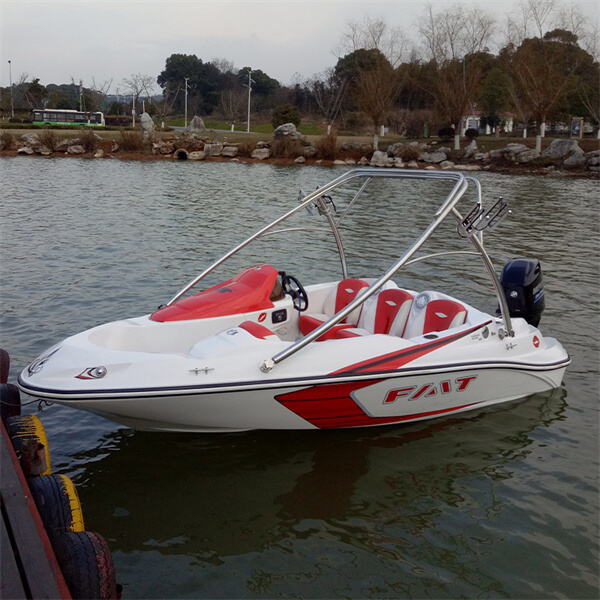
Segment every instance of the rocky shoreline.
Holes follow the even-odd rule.
[[[475,140],[458,152],[435,142],[426,143],[415,141],[398,142],[383,150],[373,150],[371,145],[358,142],[349,142],[325,149],[314,145],[298,134],[291,123],[276,129],[272,140],[247,143],[217,141],[205,132],[187,132],[160,136],[154,133],[144,136],[133,132],[129,138],[123,136],[121,142],[100,137],[94,131],[86,131],[77,138],[58,138],[51,133],[26,133],[17,138],[3,133],[0,139],[0,156],[82,157],[91,159],[154,160],[186,160],[191,162],[210,161],[241,163],[267,163],[284,165],[363,166],[408,169],[476,171],[487,171],[503,173],[587,177],[600,177],[600,150],[584,151],[576,140],[556,139],[541,153],[523,143],[508,143],[503,147],[484,152],[480,151]]]

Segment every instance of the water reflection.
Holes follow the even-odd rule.
[[[126,552],[148,546],[164,554],[187,554],[209,561],[219,561],[228,556],[259,552],[288,538],[304,537],[319,523],[342,541],[349,535],[354,541],[377,534],[398,528],[419,536],[435,526],[436,518],[445,507],[456,507],[466,502],[464,483],[484,471],[492,482],[510,478],[510,463],[528,454],[532,430],[561,418],[565,407],[565,390],[557,389],[501,408],[414,426],[338,432],[254,432],[214,436],[152,434],[122,430],[109,434],[98,448],[72,457],[83,469],[75,478],[85,510],[94,515],[94,526],[110,539],[112,549]],[[480,507],[486,511],[494,511],[492,505]]]

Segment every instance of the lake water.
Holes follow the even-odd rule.
[[[599,279],[598,181],[480,174],[485,196],[508,198],[515,214],[485,239],[498,268],[515,255],[538,257],[543,264],[546,298],[541,330],[561,340],[573,358],[562,388],[495,408],[417,424],[364,430],[186,435],[135,432],[88,413],[53,405],[40,413],[49,437],[54,471],[72,476],[81,498],[87,530],[100,531],[109,542],[125,598],[393,598],[598,597],[599,447]],[[0,159],[2,210],[0,218],[1,344],[12,355],[11,379],[44,349],[68,335],[105,321],[151,312],[217,256],[295,203],[299,188],[309,191],[344,171],[335,168],[179,162],[157,163],[16,157]],[[379,206],[379,214],[351,219],[343,238],[349,242],[350,274],[365,276],[388,265],[411,233],[427,225],[434,205],[427,195],[414,196],[415,214],[397,213],[384,189],[370,201]],[[311,243],[291,233],[277,256],[274,237],[249,248],[217,280],[255,262],[272,262],[306,282],[340,277],[337,263],[324,261],[330,244],[324,236]],[[480,262],[475,257],[414,268],[402,283],[408,287],[449,289],[485,310],[494,310]]]

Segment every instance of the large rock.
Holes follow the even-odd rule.
[[[314,157],[317,153],[317,149],[313,146],[311,145],[307,145],[309,146],[304,146],[302,149],[302,155],[306,158],[310,158]]]
[[[155,128],[155,125],[151,116],[147,112],[143,112],[140,117],[140,120],[142,132],[142,137],[147,138],[151,136]]]
[[[77,144],[72,145],[68,146],[67,150],[68,154],[76,155],[85,153],[85,149],[83,145]]]
[[[514,155],[514,161],[521,164],[528,163],[535,159],[539,158],[540,154],[537,149],[527,149]]]
[[[589,168],[596,167],[600,166],[600,150],[596,150],[588,153],[586,153],[587,163],[587,167]]]
[[[17,154],[23,154],[30,155],[34,154],[34,150],[29,146],[23,146],[17,149]]]
[[[238,147],[233,145],[226,145],[228,146],[224,146],[221,152],[221,156],[228,157],[232,158],[237,156],[238,152]]]
[[[152,152],[155,154],[161,154],[165,155],[173,153],[175,149],[174,144],[170,141],[159,141],[152,144]]]
[[[578,151],[573,152],[570,156],[563,161],[563,166],[567,168],[581,167],[586,164],[587,160],[588,160],[583,150],[578,146]]]
[[[294,163],[298,164],[302,164],[306,162],[306,158],[303,156],[298,156],[294,161]]]
[[[396,157],[400,155],[404,147],[404,143],[400,142],[398,142],[388,147],[387,151],[390,156]]]
[[[548,148],[542,152],[541,156],[544,158],[548,158],[553,160],[565,158],[578,151],[582,151],[578,144],[577,140],[559,139],[554,139]]]
[[[388,163],[388,157],[387,152],[381,151],[375,151],[372,156],[370,162],[370,167],[386,167]]]
[[[188,153],[188,160],[197,161],[204,160],[206,157],[206,152],[204,151],[193,151]]]
[[[264,160],[269,158],[271,153],[270,149],[268,148],[262,147],[264,148],[256,148],[252,151],[251,156],[253,158],[260,160]]]
[[[470,144],[466,147],[464,155],[464,158],[467,159],[473,158],[478,153],[478,149],[476,141],[473,139]]]
[[[294,123],[286,123],[279,126],[274,130],[273,135],[274,138],[285,137],[295,138],[299,138],[300,136],[299,132],[298,132]]]
[[[450,170],[454,168],[455,167],[455,163],[451,161],[447,160],[445,160],[438,164],[442,170]]]
[[[195,115],[190,122],[189,127],[190,131],[206,131],[206,127],[202,118],[196,115]]]
[[[42,144],[39,137],[37,133],[29,133],[21,135],[20,139],[22,142],[22,147],[27,147],[31,149],[35,152],[39,153],[42,147]]]
[[[223,144],[220,142],[215,142],[211,143],[204,143],[204,151],[207,156],[217,156],[221,155],[223,148]]]
[[[445,152],[435,151],[437,152],[422,152],[419,157],[419,160],[427,163],[431,163],[435,164],[440,163],[447,160],[447,156]]]

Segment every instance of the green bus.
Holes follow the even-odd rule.
[[[33,124],[40,125],[70,125],[105,126],[104,114],[101,112],[90,112],[67,109],[58,109],[46,108],[44,109],[33,109],[32,114]]]

